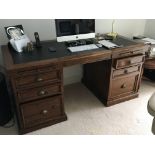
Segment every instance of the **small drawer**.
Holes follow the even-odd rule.
[[[52,120],[62,115],[63,111],[63,108],[61,95],[60,95],[53,97],[44,99],[42,100],[37,101],[28,103],[27,104],[23,104],[20,106],[22,115],[23,123],[25,128],[31,127],[46,122],[50,120]]]
[[[137,47],[138,46],[134,47],[122,48],[113,49],[112,52],[112,58],[117,58],[131,56],[141,54],[146,54],[144,53],[148,50],[148,46],[146,45],[141,46]]]
[[[143,62],[144,60],[144,55],[140,55],[136,56],[128,57],[125,58],[115,59],[113,63],[113,67],[117,69],[131,66],[132,65]]]
[[[137,65],[139,66],[135,66],[123,69],[115,70],[113,72],[113,78],[127,74],[129,74],[135,72],[140,71],[141,67],[141,65]]]
[[[38,72],[37,68],[32,68],[34,69],[24,69],[16,71],[15,73],[17,77],[25,77],[25,76],[37,74]]]
[[[61,84],[62,83],[58,83],[54,84],[51,84],[47,86],[39,87],[31,89],[18,90],[18,94],[17,92],[19,101],[21,103],[37,99],[43,98],[45,97],[54,95],[62,93]]]
[[[136,86],[139,75],[138,72],[137,74],[130,76],[126,76],[122,78],[116,78],[112,80],[112,82],[110,90],[110,98],[116,97],[116,96],[125,94],[132,93],[136,91]]]
[[[57,70],[61,70],[61,69],[60,65],[56,64],[50,64],[52,65],[41,66],[37,67],[25,68],[19,70],[14,73],[16,77],[24,77],[30,75],[36,75],[34,74],[49,72]]]
[[[57,71],[42,73],[38,73],[34,75],[30,75],[26,76],[23,78],[24,77],[19,77],[15,79],[15,83],[17,87],[18,87],[31,84],[36,83],[51,81],[57,81],[59,80],[60,82],[61,78],[61,72],[59,70],[55,70]]]
[[[62,68],[60,66],[59,64],[52,64],[52,65],[40,67],[38,68],[38,72],[41,73],[54,71]]]

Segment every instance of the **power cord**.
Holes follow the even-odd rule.
[[[2,126],[2,127],[6,128],[10,128],[14,126],[15,125],[15,121],[14,116],[8,123]]]

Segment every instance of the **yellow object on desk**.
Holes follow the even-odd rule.
[[[117,33],[113,31],[114,30],[114,26],[115,20],[112,21],[112,31],[106,35],[114,38],[113,39],[117,37]]]

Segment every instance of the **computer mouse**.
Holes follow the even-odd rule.
[[[56,49],[53,47],[49,47],[48,50],[50,52],[56,52]]]
[[[102,46],[102,44],[98,44],[100,43],[96,44],[96,47],[97,45],[100,49]]]

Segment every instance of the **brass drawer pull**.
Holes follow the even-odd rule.
[[[53,104],[52,109],[55,109],[57,107],[54,105]]]
[[[132,60],[127,61],[130,63],[128,64],[132,64]]]
[[[42,90],[38,92],[38,95],[41,96],[47,94],[47,91]]]
[[[127,68],[126,70],[125,68],[124,73],[127,74],[128,72]]]
[[[136,50],[130,52],[132,53],[141,52],[142,50],[143,49],[140,49]]]
[[[43,110],[42,113],[43,114],[45,115],[49,112],[47,110]]]
[[[126,88],[126,85],[124,84],[120,87],[122,88]]]
[[[43,81],[43,78],[37,78],[36,81],[38,82]]]

